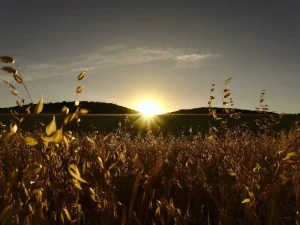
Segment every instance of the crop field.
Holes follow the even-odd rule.
[[[65,129],[73,131],[80,131],[89,132],[93,131],[110,132],[116,130],[120,125],[122,126],[126,125],[128,129],[138,132],[139,131],[152,130],[159,131],[165,134],[169,133],[176,135],[184,133],[190,133],[190,129],[191,127],[194,134],[200,131],[207,131],[211,125],[218,127],[220,123],[216,121],[208,114],[196,114],[192,115],[186,114],[170,114],[160,115],[150,118],[145,118],[140,114],[87,114],[79,116],[81,123],[79,124],[73,123],[65,127]],[[64,117],[62,114],[41,114],[37,115],[29,114],[19,114],[18,116],[24,119],[19,128],[25,131],[32,131],[38,128],[42,128],[42,124],[48,124],[52,119],[53,115],[55,115],[57,124],[62,124]],[[225,115],[218,115],[223,118],[228,118],[227,126],[231,127],[240,126],[240,127],[247,126],[253,131],[257,132],[260,130],[258,125],[255,122],[267,116],[263,114],[241,114],[241,115],[239,120],[235,120],[224,114]],[[300,115],[292,115],[290,114],[278,119],[278,123],[272,127],[274,131],[288,130],[293,126],[295,122],[300,120]],[[11,114],[0,114],[0,121],[7,126],[15,119]]]
[[[300,224],[300,128],[298,124],[299,117],[295,115],[281,115],[268,113],[267,107],[263,104],[265,91],[262,91],[260,102],[261,115],[246,115],[235,113],[226,100],[230,95],[229,88],[225,87],[223,95],[225,114],[217,114],[212,105],[213,95],[211,89],[209,115],[165,115],[149,117],[138,115],[89,115],[87,109],[81,107],[79,100],[75,101],[75,110],[71,112],[67,107],[63,107],[60,115],[43,115],[43,96],[37,104],[32,104],[26,115],[13,112],[9,115],[0,115],[0,225],[76,224],[80,225],[179,224],[265,224],[269,225],[286,224]],[[4,71],[12,74],[17,82],[25,85],[21,76],[16,75],[16,71],[10,67],[1,67]],[[22,107],[16,88],[6,81],[11,93],[17,96],[17,104]],[[5,63],[15,63],[11,57],[0,57]],[[78,75],[78,81],[85,77],[85,71]],[[78,85],[76,90],[79,95],[83,88]],[[230,77],[224,85],[230,82]]]
[[[39,122],[33,131],[20,130],[12,134],[4,127],[0,135],[0,221],[4,224],[38,224],[294,224],[299,222],[299,193],[300,189],[299,146],[300,130],[293,116],[276,125],[285,126],[285,130],[274,132],[274,127],[255,132],[247,126],[237,126],[229,122],[224,125],[215,126],[207,115],[171,115],[158,117],[155,121],[173,131],[184,124],[188,126],[205,127],[203,131],[189,129],[177,133],[165,132],[147,127],[142,133],[131,129],[136,124],[140,124],[141,116],[108,115],[104,116],[86,115],[80,116],[81,122],[75,131],[61,131],[61,140],[57,139],[59,132],[50,115],[24,115],[24,121],[32,125],[34,119],[46,124],[44,128]],[[91,121],[102,126],[110,125],[110,131],[100,132],[94,126],[94,131],[81,131],[82,125]],[[253,115],[240,118],[238,125],[245,121],[253,121]],[[63,117],[56,116],[55,124],[63,123]],[[288,122],[295,125],[288,129]]]

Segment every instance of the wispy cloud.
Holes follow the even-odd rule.
[[[100,48],[96,51],[88,54],[82,55],[72,61],[68,61],[64,60],[55,64],[48,64],[44,63],[40,64],[31,64],[25,65],[24,72],[30,76],[26,78],[37,79],[57,76],[73,74],[81,71],[85,69],[92,70],[107,67],[118,67],[126,65],[133,65],[154,62],[159,62],[168,61],[174,64],[170,69],[194,68],[198,68],[203,60],[220,57],[220,54],[204,53],[189,53],[182,49],[174,48],[168,48],[164,49],[145,47],[137,47],[135,48],[122,45],[115,45],[113,46],[108,46]]]
[[[222,56],[218,54],[184,54],[186,55],[181,55],[176,57],[177,60],[181,61],[190,62],[194,62],[205,59],[210,58],[214,58]]]
[[[203,65],[203,61],[209,59],[222,57],[222,55],[218,54],[214,54],[208,53],[202,54],[195,53],[191,54],[186,54],[180,55],[175,58],[176,64],[169,70],[185,69],[189,68],[192,69],[196,69],[202,66]]]

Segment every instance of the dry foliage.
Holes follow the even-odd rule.
[[[122,126],[114,132],[105,135],[97,132],[89,133],[74,133],[66,131],[65,126],[70,123],[79,121],[79,115],[88,113],[87,109],[81,108],[78,96],[81,92],[79,84],[86,74],[86,70],[78,75],[76,110],[71,113],[66,106],[61,109],[65,121],[60,125],[56,124],[55,116],[40,130],[29,133],[18,129],[23,119],[16,112],[12,112],[13,121],[8,128],[0,122],[0,224],[88,224],[263,224],[299,224],[300,196],[300,165],[299,146],[300,129],[297,123],[290,132],[271,133],[275,118],[271,116],[257,124],[262,130],[257,136],[247,126],[227,127],[226,120],[217,116],[213,105],[215,85],[212,85],[209,103],[209,112],[216,120],[220,120],[220,127],[212,127],[208,132],[178,136],[148,133],[133,135]],[[232,95],[228,86],[232,78],[228,78],[224,83],[222,98],[224,110],[231,118],[239,119],[239,115],[231,108],[233,104]],[[19,98],[15,87],[7,81],[2,80],[17,98],[17,104],[21,107],[25,100]],[[262,104],[265,100],[265,89],[261,94],[259,109],[266,113],[268,107]],[[41,113],[43,108],[43,96],[33,109],[35,114]],[[15,64],[13,58],[6,56],[0,56],[0,62]],[[13,75],[17,74],[12,67],[0,67],[4,71]],[[21,77],[17,77],[16,82],[22,84]],[[31,114],[29,105],[27,112]]]

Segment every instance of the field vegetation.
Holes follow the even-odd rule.
[[[219,116],[213,106],[215,85],[212,85],[209,101],[209,115],[213,120],[205,131],[190,129],[188,133],[176,136],[158,131],[134,132],[124,123],[111,132],[103,133],[97,130],[72,132],[67,129],[70,124],[80,124],[81,115],[89,113],[87,109],[81,107],[79,100],[75,101],[75,107],[73,112],[66,106],[61,109],[62,119],[58,123],[55,116],[47,123],[41,123],[31,132],[20,129],[21,125],[27,118],[21,117],[16,111],[11,114],[12,121],[9,126],[0,125],[0,225],[41,224],[122,224],[269,224],[300,224],[300,164],[299,149],[300,128],[297,122],[288,130],[275,130],[283,115],[268,112],[268,108],[265,102],[265,90],[262,90],[258,109],[264,116],[255,119],[256,131],[250,128],[247,123],[241,122],[241,115],[232,108],[234,103],[229,88],[230,78],[224,82],[222,99],[224,112],[229,116]],[[16,82],[26,86],[22,77],[14,67],[15,63],[12,57],[2,56],[0,61],[9,65],[0,67],[0,69],[12,75]],[[37,104],[30,104],[26,111],[37,116],[43,109],[43,96]],[[24,100],[18,96],[17,89],[6,80],[2,80],[16,97],[18,106],[22,107]],[[79,84],[88,71],[84,71],[78,75],[78,86],[75,90],[79,95],[84,89]],[[229,126],[231,121],[236,122]]]

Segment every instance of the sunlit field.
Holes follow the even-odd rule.
[[[96,116],[91,120],[87,109],[81,107],[78,96],[84,90],[80,83],[88,71],[84,71],[77,76],[78,85],[75,89],[78,97],[74,102],[76,110],[71,112],[67,107],[63,107],[60,115],[42,115],[43,107],[43,96],[37,104],[30,104],[27,117],[16,112],[1,118],[6,121],[0,124],[0,224],[52,224],[84,224],[88,225],[101,224],[154,224],[300,224],[300,163],[299,149],[300,128],[295,117],[270,113],[265,101],[265,89],[261,93],[258,110],[261,116],[241,115],[233,109],[234,100],[229,88],[230,78],[224,81],[223,100],[224,115],[217,115],[214,106],[214,84],[212,86],[208,104],[209,108],[207,115],[198,116],[160,115],[161,110],[157,104],[139,103],[143,115],[127,116]],[[12,58],[7,56],[0,59],[5,66],[0,67],[1,71],[9,73],[15,80],[15,84],[2,80],[11,93],[16,96],[18,107],[24,107],[15,85],[19,83],[27,90],[23,78],[14,67],[15,63]],[[108,129],[97,127],[101,117],[102,124],[111,119],[108,124],[114,124]],[[84,125],[92,121],[94,127]],[[32,99],[28,90],[28,98]]]

